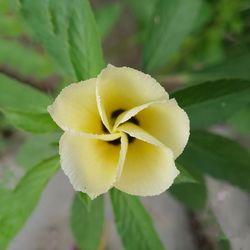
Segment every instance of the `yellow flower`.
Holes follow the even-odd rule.
[[[186,113],[180,108],[174,99],[169,99],[168,94],[158,82],[148,75],[134,69],[126,67],[116,67],[109,65],[96,78],[72,84],[62,90],[52,105],[47,108],[53,119],[64,131],[59,144],[59,150],[62,168],[72,184],[75,190],[87,193],[92,199],[101,194],[106,192],[112,187],[133,195],[148,196],[160,194],[170,187],[179,172],[175,166],[174,160],[181,154],[188,140],[189,134],[189,120]]]

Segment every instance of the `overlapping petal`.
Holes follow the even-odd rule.
[[[164,147],[154,145],[141,140],[136,139],[133,143],[129,144],[125,162],[123,168],[121,176],[115,184],[115,187],[123,191],[133,195],[148,196],[157,195],[163,192],[171,186],[175,178],[179,173],[175,166],[173,153],[168,149]]]
[[[173,99],[169,100],[169,101],[161,103],[155,103],[137,113],[136,117],[140,123],[140,127],[156,138],[173,151],[175,159],[183,152],[189,137],[189,119],[185,111],[178,106],[177,102]]]
[[[136,114],[145,109],[153,104],[158,103],[166,102],[166,100],[162,101],[163,100],[159,101],[155,101],[140,105],[130,109],[131,110],[125,111],[118,116],[113,127],[114,132],[115,131],[119,125],[127,121],[131,118],[135,116]]]
[[[119,131],[121,131],[127,134],[132,137],[149,143],[157,146],[164,147],[165,147],[164,144],[163,144],[154,137],[152,136],[141,128],[135,124],[131,123],[132,122],[128,122],[126,123],[121,125],[116,129]]]
[[[98,111],[95,93],[96,89],[96,79],[92,79],[84,81],[78,83],[72,84],[62,90],[52,105],[48,107],[48,110],[53,119],[57,124],[60,127],[65,131],[73,130],[77,131],[81,131],[86,133],[99,134],[103,134],[102,125],[101,119]]]
[[[59,151],[61,159],[61,166],[65,173],[68,177],[75,190],[85,192],[92,198],[94,198],[99,195],[108,191],[113,185],[117,177],[121,172],[125,158],[127,147],[127,140],[125,135],[121,134],[121,146],[112,144],[112,143],[102,140],[89,138],[69,132],[65,132],[60,140],[59,147]]]
[[[138,106],[154,101],[169,99],[168,95],[162,86],[154,79],[150,76],[139,71],[131,68],[125,67],[115,67],[110,65],[103,70],[97,78],[97,88],[96,88],[98,107],[103,122],[110,132],[115,121],[112,118],[112,113],[118,110],[122,111],[126,111]]]

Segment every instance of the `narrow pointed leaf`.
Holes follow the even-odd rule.
[[[181,107],[185,109],[189,116],[191,123],[191,128],[194,129],[205,128],[213,124],[225,121],[240,109],[246,105],[250,102],[250,81],[234,80],[221,80],[219,81],[211,82],[207,82],[182,89],[172,93],[171,97],[175,98]]]
[[[27,85],[20,83],[17,81],[5,76],[0,74],[0,109],[10,109],[24,111],[32,111],[47,112],[47,106],[52,103],[52,98],[45,94]]]
[[[83,200],[85,195],[87,200],[88,199],[87,195],[82,193],[80,196],[77,192],[74,199],[71,214],[71,226],[72,230],[76,243],[80,250],[97,250],[100,244],[101,239],[103,230],[104,212],[104,204],[103,197],[101,196],[92,201],[90,208]]]
[[[127,3],[134,13],[136,18],[141,26],[144,26],[146,29],[148,25],[154,12],[156,4],[158,0],[136,0],[138,1],[130,0],[125,0],[126,4]]]
[[[180,157],[178,161],[188,169],[191,167],[195,167],[195,168],[216,178],[223,180],[239,187],[249,192],[250,192],[250,183],[249,179],[250,173],[250,154],[245,148],[235,141],[224,137],[207,132],[203,131],[193,131],[190,138],[189,142],[184,152]]]
[[[2,109],[3,113],[7,119],[8,122],[15,127],[20,129],[26,131],[34,133],[44,133],[51,132],[60,131],[59,127],[56,125],[50,116],[47,112],[28,112],[16,110],[8,109]]]
[[[24,143],[19,147],[16,157],[17,163],[27,171],[35,165],[42,161],[43,159],[47,159],[54,156],[58,155],[58,143],[60,135],[61,134],[55,133],[54,134],[48,133],[50,134],[36,135],[32,136],[26,139]]]
[[[1,202],[0,211],[0,249],[6,249],[8,245],[11,240],[22,227],[36,206],[43,190],[51,177],[55,174],[58,169],[59,165],[59,161],[58,157],[54,157],[44,161],[30,169],[19,182],[15,189],[6,195],[0,198],[0,204]]]
[[[119,2],[117,3],[107,4],[103,7],[99,8],[95,13],[96,21],[100,36],[102,39],[102,40],[106,38],[106,37],[110,32],[118,20],[121,14],[122,8],[121,4]]]
[[[60,130],[53,121],[47,111],[47,106],[52,103],[52,98],[45,94],[27,85],[20,83],[5,76],[0,75],[0,110],[5,116],[10,124],[18,128],[30,132],[39,133],[52,132]]]
[[[245,53],[245,54],[237,56],[238,57],[231,58],[218,64],[207,67],[202,70],[198,72],[191,73],[188,78],[188,80],[191,84],[194,83],[198,83],[208,81],[212,81],[224,79],[236,79],[249,80],[250,78],[250,53]]]
[[[36,37],[45,47],[54,60],[60,68],[62,73],[68,78],[72,80],[84,80],[95,76],[103,68],[103,60],[100,40],[92,10],[88,0],[64,0],[60,1],[56,0],[37,1],[29,0],[20,0],[21,6],[21,12],[27,24],[32,30]]]
[[[202,0],[177,0],[173,1],[169,0],[160,0],[156,6],[155,12],[151,20],[151,28],[148,34],[147,39],[145,39],[145,44],[143,58],[144,68],[146,71],[151,73],[157,71],[169,62],[180,47],[185,39],[190,33],[194,26],[200,10],[202,4]]]
[[[165,249],[162,244],[155,230],[150,217],[146,211],[143,206],[137,198],[121,192],[115,189],[111,189],[110,194],[111,200],[115,217],[116,225],[124,246],[125,250],[137,250],[154,249],[161,250]]]
[[[206,186],[203,175],[199,169],[195,169],[191,164],[187,166],[186,166],[186,162],[185,160],[181,161],[181,165],[186,167],[184,168],[183,166],[183,169],[188,170],[197,181],[192,183],[193,182],[185,182],[175,183],[171,186],[169,191],[173,196],[187,207],[193,210],[201,210],[205,208],[206,207],[207,199],[207,191]],[[180,161],[178,161],[178,165],[179,163]]]
[[[249,105],[245,107],[238,112],[233,115],[233,116],[229,118],[228,123],[238,132],[242,134],[249,135],[250,133],[250,105]]]
[[[182,166],[178,164],[177,163],[177,167],[180,172],[176,179],[174,180],[174,184],[191,183],[199,183],[199,181],[186,169]]]

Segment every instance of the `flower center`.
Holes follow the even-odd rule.
[[[115,119],[122,113],[126,111],[123,109],[118,109],[114,111],[113,111],[111,115],[112,120],[113,119]]]
[[[126,111],[123,109],[118,109],[114,111],[111,114],[111,119],[114,120],[122,113]],[[132,117],[126,122],[130,122],[136,125],[139,125],[139,122],[137,118],[133,117]],[[121,142],[120,138],[112,141],[109,141],[107,142],[113,145],[120,145],[121,143]],[[127,135],[128,137],[128,142],[131,143],[135,140],[135,138],[130,136],[131,135]],[[104,133],[108,133],[109,132],[103,123],[102,124],[102,129]]]

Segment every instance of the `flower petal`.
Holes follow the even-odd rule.
[[[115,67],[110,65],[103,70],[100,74],[97,79],[97,98],[98,108],[103,122],[110,132],[115,121],[111,117],[113,112],[119,110],[125,111],[140,105],[154,101],[161,100],[165,100],[169,98],[168,95],[162,86],[154,79],[150,76],[139,71],[131,68],[125,67]]]
[[[123,168],[125,160],[128,147],[128,139],[126,134],[122,133],[121,134],[121,147],[119,161],[118,166],[116,179],[120,178]]]
[[[67,131],[72,130],[81,131],[87,133],[99,134],[103,134],[102,124],[100,116],[97,107],[95,92],[96,86],[96,79],[92,79],[84,81],[78,83],[72,84],[62,90],[52,105],[48,107],[48,110],[53,119],[63,130]]]
[[[165,147],[164,144],[163,144],[155,138],[149,134],[141,128],[133,123],[127,122],[127,123],[120,125],[117,129],[118,131],[122,131],[122,132],[126,133],[132,137],[136,138],[143,141],[157,146],[164,147]]]
[[[140,112],[136,115],[136,119],[138,119],[141,128],[143,129],[160,141],[167,147],[171,149],[174,153],[174,157],[177,158],[183,151],[187,143],[189,136],[190,125],[189,124],[189,119],[185,111],[178,106],[177,102],[173,99],[163,103],[153,104]]]
[[[114,125],[113,130],[117,130],[115,129],[121,124],[127,121],[132,117],[134,116],[141,111],[150,106],[153,104],[158,103],[166,102],[166,100],[162,101],[157,101],[151,102],[138,106],[135,107],[131,109],[120,114],[117,118]]]
[[[173,155],[171,151],[167,148],[153,145],[137,139],[129,144],[125,162],[123,168],[121,176],[117,181],[114,186],[120,190],[128,193],[134,195],[146,196],[157,195],[163,192],[171,186],[175,178],[179,173],[179,172],[175,166]]]
[[[89,195],[92,199],[101,194],[104,193],[110,189],[116,180],[118,174],[121,172],[126,153],[126,136],[122,135],[122,147],[118,145],[114,145],[106,141],[95,139],[87,138],[84,136],[79,136],[70,132],[65,132],[61,138],[59,145],[59,151],[61,158],[61,166],[65,173],[68,177],[75,190],[85,192]]]
[[[81,132],[73,130],[69,130],[68,133],[69,131],[72,135],[79,136],[91,139],[97,139],[105,141],[112,141],[120,138],[121,137],[121,133],[117,131],[117,132],[110,134],[94,134]]]

